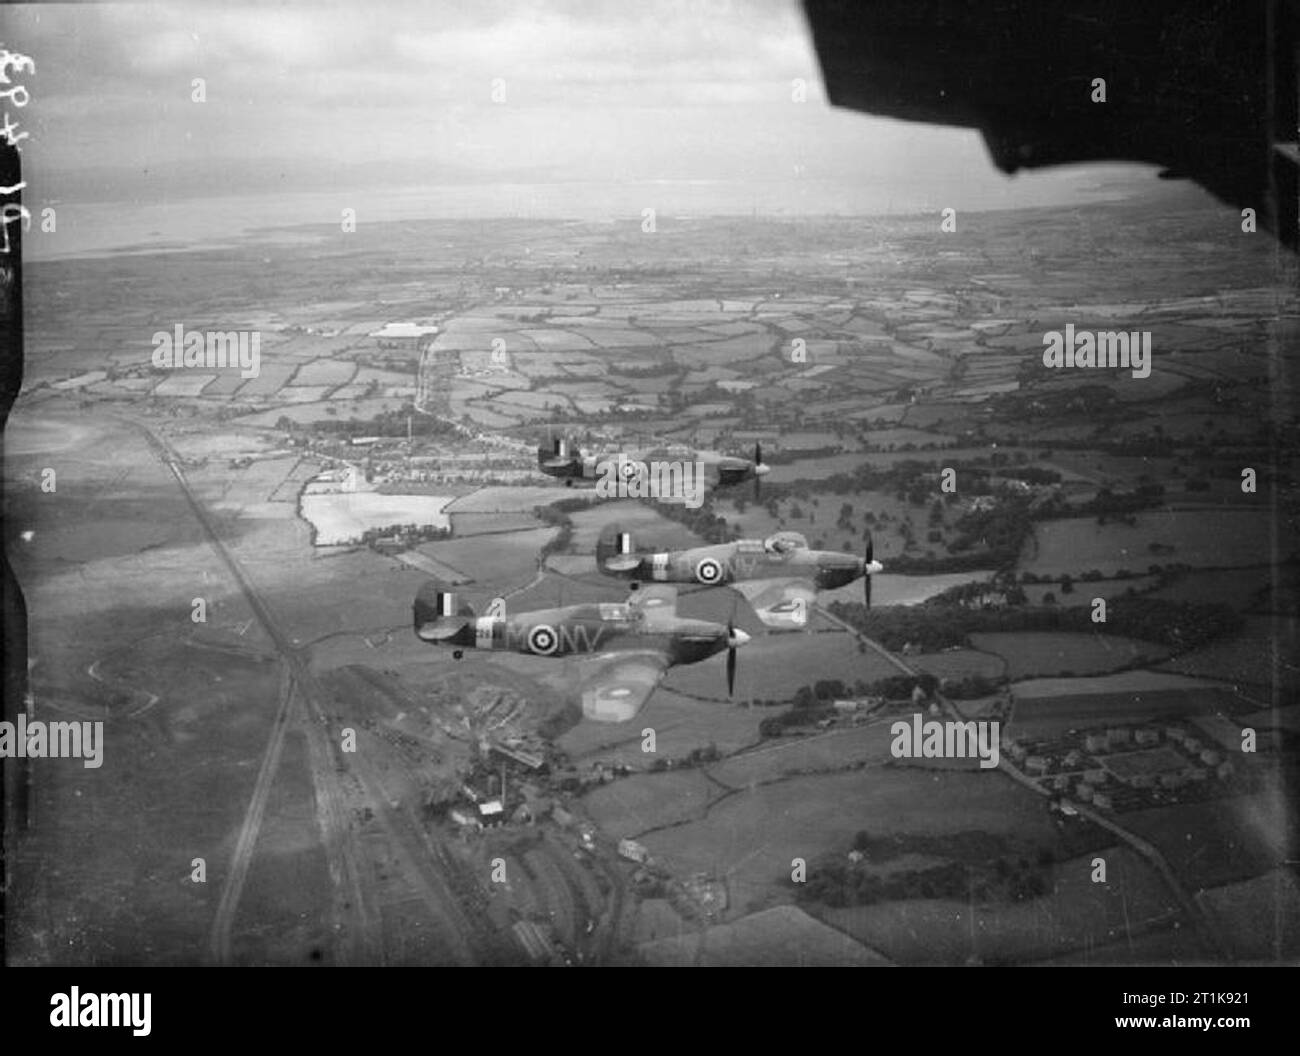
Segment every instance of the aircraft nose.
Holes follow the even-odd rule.
[[[761,463],[754,466],[754,470],[753,471],[756,476],[766,476],[770,471],[772,467]]]
[[[728,639],[728,648],[735,648],[741,647],[750,642],[753,636],[738,628],[733,628],[731,634]]]

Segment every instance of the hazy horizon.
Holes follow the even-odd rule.
[[[1115,164],[1071,167],[1007,176],[994,169],[978,132],[870,117],[829,107],[803,14],[794,0],[661,2],[629,8],[587,3],[375,4],[364,15],[339,4],[206,8],[193,5],[19,5],[5,10],[5,44],[35,59],[30,104],[20,110],[26,203],[38,219],[25,240],[25,254],[38,261],[144,244],[196,242],[303,223],[338,223],[342,209],[354,209],[359,224],[370,220],[513,217],[638,220],[646,207],[660,214],[883,215],[941,209],[978,210],[1060,205],[1143,195],[1158,188],[1151,166]],[[40,210],[57,211],[56,232],[41,231]],[[204,102],[193,101],[201,77]]]

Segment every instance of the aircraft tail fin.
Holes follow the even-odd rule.
[[[427,580],[419,590],[413,604],[414,631],[417,637],[427,642],[453,644],[469,644],[462,641],[467,631],[472,639],[474,614],[472,607],[465,603],[461,603],[450,586],[438,580]]]
[[[537,460],[539,464],[560,464],[568,462],[572,457],[569,441],[564,437],[554,437],[540,442],[537,451]]]
[[[635,545],[631,533],[624,530],[620,524],[607,524],[602,530],[598,539],[596,548],[597,564],[600,571],[616,575],[630,575],[640,568],[643,559],[635,553]]]

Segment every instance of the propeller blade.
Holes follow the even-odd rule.
[[[864,580],[864,596],[865,606],[868,610],[871,606],[872,582],[872,577],[870,573],[866,573],[863,578]]]
[[[736,665],[736,648],[730,647],[727,653],[727,673],[728,695],[730,698],[734,693],[734,688]]]
[[[761,444],[756,441],[755,447],[754,462],[755,466],[762,464],[762,459]]]
[[[869,530],[866,534],[865,558],[867,565],[873,562],[873,537]]]

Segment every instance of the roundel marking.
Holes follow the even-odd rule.
[[[551,655],[557,650],[559,640],[555,630],[547,625],[541,624],[534,627],[529,631],[527,640],[531,652],[541,655]]]
[[[722,569],[720,564],[712,558],[705,558],[696,565],[696,577],[702,584],[716,584],[722,577]]]
[[[638,467],[635,462],[628,461],[623,464],[622,469],[622,473],[625,478],[629,480],[638,475]]]

